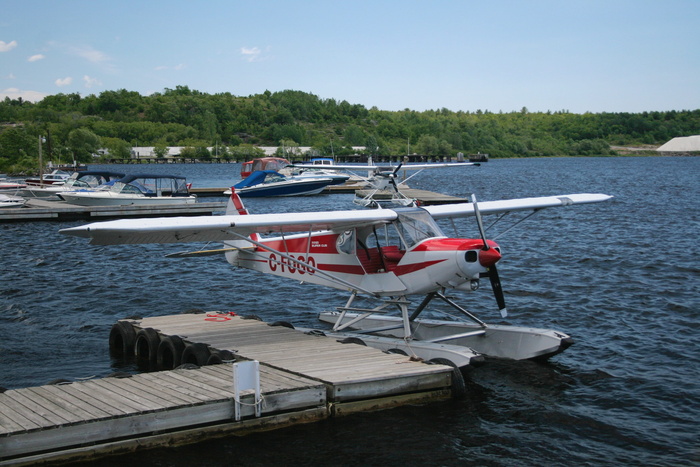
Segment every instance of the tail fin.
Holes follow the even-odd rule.
[[[249,215],[249,214],[238,194],[233,190],[233,191],[229,199],[226,210],[226,215],[238,216],[239,215]],[[245,240],[230,240],[223,243],[228,247],[237,248],[248,248],[252,246],[251,243]],[[232,251],[226,253],[227,260],[232,264],[236,264],[238,257],[238,251]],[[251,233],[250,238],[255,241],[259,241],[260,237],[257,233]]]
[[[249,214],[238,194],[232,188],[232,193],[227,204],[226,215],[247,215]]]

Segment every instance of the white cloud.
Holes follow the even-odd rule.
[[[71,47],[71,51],[77,55],[89,61],[94,63],[98,63],[103,62],[109,60],[109,57],[104,53],[100,51],[96,50],[91,47],[87,46],[77,47]]]
[[[93,86],[99,85],[103,84],[98,79],[85,75],[83,78],[84,84],[85,82],[85,87],[89,88]]]
[[[174,68],[176,70],[182,70],[187,67],[186,66],[186,65],[181,63],[181,64],[176,65]]]
[[[257,47],[248,48],[246,47],[241,47],[241,53],[245,59],[249,62],[252,62],[257,60],[261,53],[261,50]]]
[[[106,54],[93,48],[88,45],[69,45],[55,41],[51,41],[47,44],[51,47],[59,49],[69,54],[78,56],[94,63],[108,62],[112,59]]]
[[[28,60],[29,62],[33,62],[41,60],[45,58],[45,55],[41,54],[37,54],[29,57]]]
[[[6,44],[4,41],[0,41],[0,52],[6,52],[11,50],[17,46],[17,41],[14,40]]]
[[[64,86],[69,85],[72,83],[72,77],[67,77],[60,79],[60,78],[55,81],[55,84],[60,87]]]
[[[0,99],[4,100],[7,96],[11,99],[16,99],[20,98],[25,101],[38,102],[48,95],[37,91],[23,91],[17,88],[8,88],[0,91]]]

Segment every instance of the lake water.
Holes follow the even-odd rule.
[[[231,437],[179,448],[157,450],[100,461],[100,465],[121,465],[127,461],[150,465],[382,465],[700,465],[700,263],[698,254],[700,157],[495,159],[479,167],[425,171],[410,180],[410,186],[460,196],[476,193],[479,201],[583,192],[602,192],[616,196],[612,202],[545,210],[497,239],[505,254],[499,268],[510,314],[508,324],[558,329],[574,337],[576,344],[548,362],[493,362],[471,370],[467,377],[468,397],[462,400],[362,414],[243,437]],[[194,308],[257,314],[266,321],[285,320],[301,326],[315,326],[317,312],[345,303],[345,293],[231,268],[222,258],[166,259],[164,254],[188,248],[182,245],[90,246],[85,240],[57,234],[58,230],[78,223],[34,222],[0,225],[2,276],[0,283],[0,386],[11,388],[40,385],[59,378],[72,380],[136,369],[109,359],[108,346],[109,327],[118,319],[133,315],[152,316],[178,313]],[[128,172],[159,172],[185,175],[196,186],[229,186],[239,179],[240,164],[108,166]],[[245,202],[252,213],[355,208],[352,195],[338,194],[299,198],[256,199]],[[459,295],[459,301],[488,322],[501,323],[489,286],[475,293]],[[473,219],[460,225],[464,236],[477,236]],[[497,236],[499,223],[488,235]]]

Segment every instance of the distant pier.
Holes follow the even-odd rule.
[[[0,223],[7,222],[39,221],[106,220],[111,218],[144,217],[192,216],[201,215],[212,215],[216,212],[221,212],[225,210],[226,203],[222,201],[218,202],[198,202],[193,204],[171,205],[139,205],[117,206],[81,206],[67,203],[62,201],[34,198],[28,200],[24,207],[0,209]]]

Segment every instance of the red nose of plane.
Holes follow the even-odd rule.
[[[487,250],[483,250],[479,251],[479,262],[483,267],[489,268],[493,266],[500,260],[502,256],[495,248],[492,247]]]

